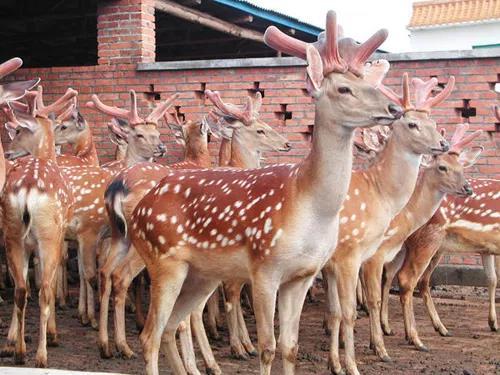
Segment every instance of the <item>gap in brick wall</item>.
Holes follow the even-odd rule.
[[[156,92],[155,89],[154,84],[150,84],[149,87],[149,92],[146,92],[145,91],[144,96],[147,101],[152,102],[161,100],[161,94],[160,92]]]
[[[206,84],[205,82],[201,82],[200,85],[200,90],[195,90],[195,97],[198,99],[205,101],[205,96]]]
[[[287,104],[280,104],[280,111],[278,111],[274,112],[276,117],[276,118],[280,120],[282,126],[285,126],[286,124],[286,120],[292,119],[293,115],[291,111],[287,111]]]
[[[263,99],[265,96],[265,90],[261,89],[260,86],[260,82],[256,81],[255,81],[252,88],[247,90],[250,95],[255,95],[258,91],[261,95]]]
[[[497,93],[497,94],[500,93],[500,91],[497,91],[495,90],[498,83],[499,87],[498,86],[497,90],[500,90],[500,74],[497,74],[497,78],[496,81],[492,82],[488,82],[488,83],[490,90],[491,90]]]
[[[470,99],[463,99],[463,106],[461,107],[456,108],[457,113],[463,118],[468,119],[471,117],[475,117],[476,115],[476,108],[470,106]]]
[[[185,121],[185,114],[181,112],[181,106],[174,106],[175,110],[176,113],[179,119],[183,122]]]

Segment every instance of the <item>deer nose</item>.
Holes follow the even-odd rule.
[[[465,184],[463,187],[463,191],[469,196],[473,195],[473,191],[472,187],[468,184]]]
[[[166,151],[166,146],[162,143],[161,142],[158,146],[159,151],[164,152]]]
[[[389,103],[388,109],[389,113],[398,119],[403,115],[403,109],[399,106],[395,104],[391,103],[390,105]]]
[[[448,142],[449,141],[443,140],[441,140],[440,143],[441,149],[442,147],[442,152],[447,152],[449,150],[450,146]]]

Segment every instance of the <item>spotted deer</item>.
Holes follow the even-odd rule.
[[[403,309],[406,339],[418,349],[424,351],[429,351],[419,337],[413,311],[413,291],[417,285],[435,330],[443,336],[450,336],[449,331],[441,321],[432,300],[430,289],[430,281],[432,273],[439,263],[443,253],[480,253],[483,259],[483,264],[487,276],[489,293],[489,323],[491,330],[498,331],[498,326],[495,305],[495,293],[496,279],[493,255],[500,256],[500,225],[499,221],[500,213],[500,181],[492,179],[469,179],[473,193],[471,197],[449,196],[444,199],[439,208],[428,222],[412,234],[405,242],[404,248],[393,261],[385,265],[385,273],[382,304],[382,326],[385,334],[392,334],[388,319],[388,294],[393,278],[397,274],[400,287],[400,298]]]
[[[40,330],[36,361],[36,367],[47,367],[47,345],[58,345],[55,318],[54,297],[55,275],[60,259],[64,233],[72,215],[72,195],[57,165],[54,142],[53,123],[48,117],[51,112],[59,113],[76,94],[75,90],[69,90],[52,105],[37,108],[37,92],[30,92],[27,96],[29,105],[28,112],[15,111],[16,123],[7,123],[9,132],[14,134],[7,156],[15,162],[8,174],[1,201],[3,213],[3,226],[9,270],[15,284],[13,314],[6,345],[1,351],[1,355],[14,355],[16,364],[25,363],[26,347],[24,333],[24,320],[27,298],[26,281],[29,257],[35,252],[40,260],[41,283],[39,295],[40,315]]]
[[[361,272],[370,320],[371,346],[377,355],[386,361],[390,359],[384,346],[382,330],[380,325],[381,289],[382,276],[384,264],[393,260],[400,250],[405,240],[416,230],[430,219],[447,194],[464,197],[472,195],[471,186],[464,176],[464,168],[472,166],[482,150],[473,150],[469,151],[465,149],[481,132],[476,132],[466,137],[463,136],[469,125],[461,124],[456,127],[455,133],[452,138],[450,150],[446,153],[433,156],[428,163],[422,168],[417,181],[415,189],[404,209],[392,220],[384,235],[383,241],[373,256],[364,263]]]
[[[75,197],[75,203],[74,216],[65,238],[76,240],[78,244],[78,252],[80,283],[80,288],[78,309],[81,322],[85,325],[90,323],[95,330],[98,326],[95,313],[94,288],[97,284],[96,253],[96,244],[100,232],[108,223],[108,219],[105,214],[104,197],[105,190],[113,176],[111,171],[99,167],[82,165],[70,167],[62,167],[61,170],[72,189]],[[119,163],[123,166],[163,155],[166,149],[160,139],[160,135],[157,129],[157,121],[170,106],[175,98],[175,96],[158,104],[145,120],[138,115],[135,91],[130,91],[131,105],[129,110],[119,109],[119,115],[127,118],[128,123],[113,123],[113,129],[129,142],[126,158]],[[104,105],[96,95],[92,95],[92,102],[88,106],[96,108],[104,112],[114,108]]]
[[[181,320],[208,298],[220,282],[238,275],[251,282],[259,345],[261,373],[269,375],[275,351],[274,320],[276,298],[279,297],[280,339],[285,374],[294,373],[298,338],[298,326],[304,298],[314,276],[330,257],[337,239],[340,207],[347,193],[352,163],[352,136],[354,128],[393,123],[401,114],[401,110],[362,78],[364,61],[385,40],[387,33],[383,29],[365,43],[357,44],[351,39],[338,40],[338,32],[335,12],[328,12],[326,33],[315,46],[291,38],[272,26],[265,33],[265,42],[276,50],[308,59],[308,91],[315,99],[316,114],[312,149],[308,157],[296,165],[271,165],[263,168],[239,170],[210,170],[172,171],[138,203],[133,212],[129,224],[129,234],[133,245],[144,260],[151,279],[151,299],[146,323],[141,335],[147,374],[158,374],[158,350],[162,339],[169,364],[176,373],[185,373],[175,343],[175,332]]]
[[[102,168],[114,171],[114,174],[118,173],[120,169],[120,162],[126,158],[127,148],[128,146],[126,138],[122,138],[117,134],[113,130],[113,123],[108,123],[108,127],[110,131],[109,136],[110,140],[115,146],[115,151],[114,160],[106,162],[102,164]],[[116,122],[120,120],[115,119]]]
[[[383,85],[379,85],[379,90],[404,108],[404,115],[394,123],[391,137],[375,162],[365,170],[353,171],[347,196],[340,213],[339,242],[331,258],[324,269],[324,274],[328,283],[328,291],[329,325],[331,330],[330,366],[333,373],[342,372],[338,349],[340,323],[342,323],[345,348],[345,361],[347,372],[351,374],[358,374],[355,359],[353,330],[356,317],[356,288],[361,265],[374,254],[384,237],[384,233],[391,221],[407,203],[415,187],[422,155],[427,154],[439,154],[448,150],[449,144],[436,129],[436,123],[430,116],[430,109],[447,98],[454,86],[454,78],[450,77],[449,81],[444,90],[435,96],[431,96],[431,92],[437,85],[437,78],[425,82],[416,78],[411,80],[416,104],[410,102],[410,85],[408,75],[404,73],[402,83],[402,96],[398,95]],[[385,358],[386,353],[380,355]]]
[[[248,98],[248,104],[245,111],[228,103],[224,103],[217,92],[211,92],[207,90],[207,96],[217,108],[217,114],[213,116],[220,125],[213,124],[217,133],[219,130],[224,139],[231,136],[231,157],[228,163],[234,165],[240,160],[248,160],[253,154],[256,158],[262,151],[285,149],[289,148],[287,141],[268,125],[259,120],[257,115],[261,99],[259,94],[255,100]],[[124,319],[124,302],[127,288],[132,280],[144,267],[144,263],[132,246],[123,261],[112,274],[115,297],[115,340],[119,351],[133,355],[126,343]],[[145,181],[153,180],[157,181],[167,175],[170,170],[162,170],[163,173],[142,171],[138,176],[133,178],[132,171],[123,179],[126,183],[129,192],[126,199],[122,198],[123,223],[127,223],[129,215],[137,203],[152,187],[146,186],[142,191],[138,189],[142,186],[134,183],[137,178],[144,178],[144,173],[152,174],[151,178],[146,178]],[[202,352],[207,370],[216,374],[221,372],[215,360],[206,337],[201,316],[204,304],[200,304],[191,318],[194,332]],[[197,372],[193,351],[188,342],[182,341],[184,366],[193,373]],[[189,339],[190,322],[187,318],[181,327],[184,331],[180,335],[186,339]],[[169,167],[186,167],[185,163],[180,163]],[[115,210],[117,206],[115,197],[115,204],[109,204],[110,209]],[[110,216],[116,215],[110,210]]]

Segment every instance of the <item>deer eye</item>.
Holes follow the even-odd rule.
[[[140,139],[143,139],[145,137],[141,134],[137,134],[136,137]]]
[[[446,172],[448,171],[448,168],[447,167],[443,165],[439,165],[438,167],[439,171]]]
[[[412,122],[410,122],[409,124],[408,122],[408,127],[411,129],[418,129],[418,125],[416,123]]]
[[[19,128],[15,130],[16,135],[20,134],[21,130]]]
[[[66,125],[62,125],[60,129],[62,130],[66,130],[67,128],[67,126]]]
[[[263,130],[257,130],[257,133],[260,134],[265,134],[265,131]]]
[[[349,87],[345,87],[343,86],[338,88],[338,92],[341,94],[352,94],[352,92],[350,88]]]

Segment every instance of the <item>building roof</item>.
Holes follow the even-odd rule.
[[[470,24],[483,23],[495,21],[500,21],[500,0],[433,0],[429,1],[420,1],[413,3],[413,10],[411,19],[407,29],[411,30],[440,27],[461,24]]]
[[[266,20],[272,22],[272,24],[276,24],[298,30],[311,35],[317,36],[323,29],[278,12],[260,7],[244,0],[214,0],[214,2],[227,6]]]

